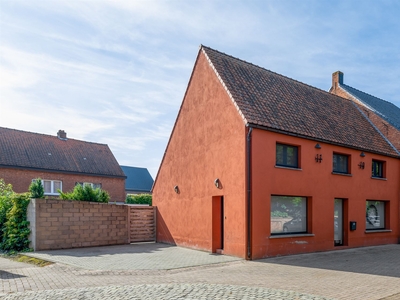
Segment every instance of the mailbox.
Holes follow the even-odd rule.
[[[354,221],[350,221],[350,231],[355,231],[356,229],[356,222]]]

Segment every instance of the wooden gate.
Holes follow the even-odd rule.
[[[129,223],[130,227],[129,234],[129,242],[136,242],[155,241],[156,236],[155,223],[155,219],[156,207],[146,206],[129,206]]]

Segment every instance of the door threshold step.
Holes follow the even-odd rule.
[[[223,249],[216,249],[216,253],[219,254],[224,254],[223,251]]]

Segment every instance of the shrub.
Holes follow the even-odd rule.
[[[3,238],[3,228],[7,219],[7,214],[11,209],[13,205],[12,201],[12,197],[14,193],[12,189],[12,185],[10,184],[6,184],[3,179],[0,179],[0,245]]]
[[[31,183],[29,187],[29,191],[31,194],[31,198],[44,198],[44,188],[42,182],[40,178],[37,178]]]
[[[109,194],[106,191],[99,188],[93,189],[92,185],[76,185],[73,190],[74,191],[70,192],[64,193],[59,190],[60,196],[61,199],[70,200],[86,201],[108,203],[110,198]]]
[[[152,195],[150,194],[139,194],[135,195],[128,195],[126,199],[126,203],[131,204],[147,204],[151,206],[152,204]]]
[[[0,178],[0,196],[10,196],[14,193],[12,189],[12,185],[10,184],[6,184],[4,180],[5,179]]]
[[[27,221],[27,207],[30,201],[30,193],[18,194],[14,193],[11,197],[12,203],[12,208],[7,212],[6,217],[6,222],[4,223],[2,240],[0,244],[0,248],[5,252],[12,253],[29,250],[29,243],[30,243],[28,238],[30,233],[29,225],[29,221]]]

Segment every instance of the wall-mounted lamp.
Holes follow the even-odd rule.
[[[322,154],[318,154],[315,156],[315,160],[317,163],[321,163],[322,161]]]
[[[321,147],[319,143],[318,142],[315,146],[316,149],[321,149]]]
[[[177,186],[178,185],[174,186],[174,190],[178,195],[180,192],[179,187]]]
[[[220,187],[221,189],[221,183],[219,179],[220,178],[216,178],[214,181],[215,186],[219,189]]]
[[[365,167],[365,163],[364,162],[360,162],[358,165],[360,169],[364,169]]]
[[[365,157],[366,156],[364,152],[361,152],[360,156],[363,157]]]

